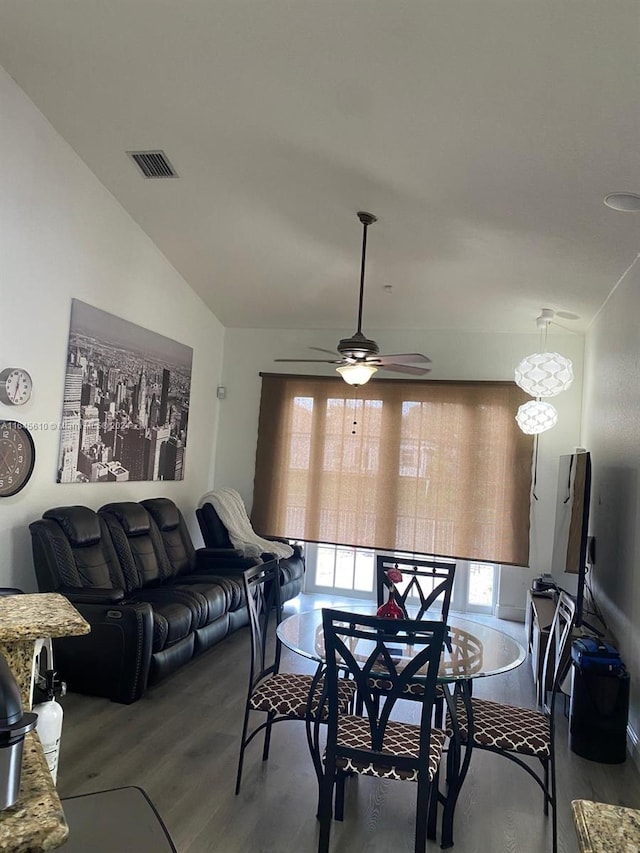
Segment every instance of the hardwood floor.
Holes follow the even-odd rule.
[[[158,808],[180,853],[284,853],[291,850],[312,853],[317,849],[316,784],[302,724],[284,722],[274,728],[269,762],[261,762],[261,743],[252,743],[246,754],[242,788],[237,798],[234,791],[238,746],[246,688],[249,647],[248,630],[242,629],[146,693],[140,701],[127,707],[96,698],[70,694],[61,699],[65,711],[58,782],[61,797],[127,785],[142,786]],[[496,756],[475,752],[456,812],[453,849],[467,853],[549,853],[551,849],[551,823],[542,816],[542,793],[523,771]],[[344,823],[333,822],[331,853],[384,853],[413,850],[415,785],[361,777],[348,780]],[[569,802],[575,798],[592,799],[640,808],[640,776],[630,759],[620,765],[599,764],[582,759],[567,748],[567,719],[560,717],[557,740],[559,853],[578,853]],[[513,672],[476,681],[475,695],[535,708],[531,671],[528,661]],[[287,605],[288,612],[341,601],[303,596]],[[310,671],[311,664],[290,653],[284,654],[284,669]],[[496,620],[496,626],[524,642],[524,625]],[[410,720],[413,705],[405,702]],[[439,843],[431,842],[429,849],[439,850]]]

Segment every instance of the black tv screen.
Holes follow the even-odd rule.
[[[585,581],[587,566],[588,529],[591,485],[591,458],[589,452],[579,452],[561,456],[559,461],[558,480],[552,562],[552,574],[562,588],[561,575],[565,573],[576,575],[577,579],[575,596],[576,600],[576,627],[583,624],[584,613]]]

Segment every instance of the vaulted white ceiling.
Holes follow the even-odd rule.
[[[370,230],[363,328],[533,331],[541,308],[548,307],[580,316],[562,324],[582,332],[639,252],[640,215],[616,213],[603,205],[603,197],[614,190],[640,191],[640,3],[623,0],[0,0],[0,63],[227,327],[355,329],[361,236],[357,210],[373,211],[380,219]],[[142,149],[164,149],[180,178],[145,181],[125,152]]]

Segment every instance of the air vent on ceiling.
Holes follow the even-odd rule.
[[[137,165],[145,178],[176,178],[178,176],[163,150],[152,150],[150,151],[128,151],[127,153]]]

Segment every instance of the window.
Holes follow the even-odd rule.
[[[304,543],[307,569],[305,580],[305,591],[309,593],[324,593],[341,594],[351,598],[375,599],[375,562],[376,554],[375,550],[332,545],[325,543]],[[458,560],[457,564],[451,605],[451,609],[461,612],[472,612],[493,615],[496,602],[498,568],[495,564]]]
[[[493,615],[497,599],[498,575],[499,566],[492,563],[482,563],[474,561],[462,561],[457,564],[451,607],[452,610]]]
[[[263,374],[252,518],[255,529],[304,541],[507,564],[527,565],[529,556],[529,503],[533,439],[519,431],[514,418],[518,405],[528,397],[512,382],[461,382],[386,380],[376,379],[356,389],[336,378]]]
[[[366,549],[358,549],[345,546],[337,546],[324,543],[304,543],[305,557],[308,575],[305,584],[305,592],[324,592],[331,590],[355,597],[371,598],[373,591],[374,561],[374,552]]]

